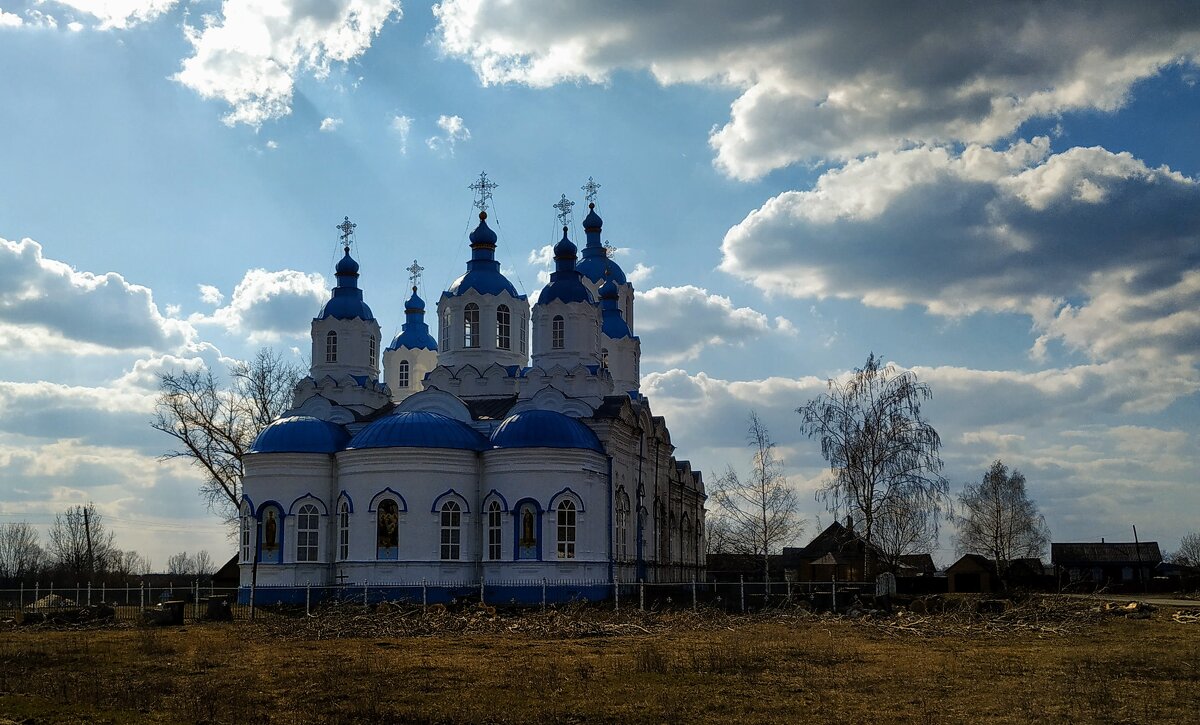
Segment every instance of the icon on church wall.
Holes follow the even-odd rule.
[[[377,559],[390,560],[398,560],[398,506],[394,500],[388,499],[380,503],[377,513]]]
[[[536,522],[536,511],[533,505],[528,503],[521,506],[519,516],[518,559],[538,559],[537,527]]]
[[[263,514],[263,522],[261,528],[260,561],[264,563],[282,563],[282,552],[280,544],[281,539],[280,522],[280,513],[276,507],[267,507]]]

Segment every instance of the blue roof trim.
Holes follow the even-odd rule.
[[[580,275],[573,273],[565,279],[559,276],[562,273],[554,273],[557,278],[553,280],[543,288],[536,303],[537,307],[555,301],[560,301],[566,303],[578,303],[582,302],[594,304],[594,300],[589,289],[583,284]]]
[[[548,510],[556,510],[556,506],[555,502],[560,498],[566,496],[573,497],[574,501],[577,505],[580,512],[586,512],[583,498],[571,488],[568,485],[550,497],[548,504]]]
[[[276,420],[261,431],[251,447],[250,453],[313,453],[332,454],[343,449],[351,436],[342,426],[309,416],[291,416]]]
[[[349,493],[343,489],[340,492],[336,502],[336,508],[340,508],[340,502],[344,499],[348,504],[348,513],[354,514],[354,504],[353,499]]]
[[[630,329],[618,310],[612,310],[606,309],[603,311],[602,324],[602,331],[607,338],[614,339],[620,339],[632,337]]]
[[[610,258],[604,255],[603,250],[598,254],[593,254],[590,247],[585,247],[581,259],[576,265],[576,270],[592,282],[597,283],[603,280],[610,280],[619,285],[627,284],[625,273],[617,263]]]
[[[311,493],[305,493],[305,494],[295,499],[291,504],[288,510],[290,515],[297,515],[292,513],[296,510],[297,504],[305,500],[311,500],[319,505],[320,515],[327,516],[328,512],[327,508],[324,502]]]
[[[497,490],[493,488],[484,497],[482,501],[487,502],[489,498],[494,497],[500,501],[503,512],[507,512],[510,510],[506,498]],[[484,510],[486,511],[486,506]]]
[[[429,332],[427,325],[422,324],[423,329],[409,329],[409,324],[406,323],[399,334],[393,339],[391,343],[385,350],[393,351],[402,347],[415,350],[423,349],[438,351],[437,342]]]
[[[348,442],[347,450],[397,447],[430,448],[482,451],[488,448],[488,442],[483,436],[462,422],[431,411],[402,411],[380,418],[361,430]]]
[[[529,410],[511,416],[503,421],[492,434],[491,441],[495,448],[532,448],[537,447],[591,450],[604,455],[605,450],[593,431],[577,420],[561,413],[547,410]]]
[[[470,290],[474,290],[482,295],[497,295],[503,292],[507,292],[514,298],[522,300],[526,299],[526,295],[519,294],[514,286],[499,270],[499,262],[491,262],[495,269],[475,267],[454,281],[442,295],[443,298],[448,297],[460,296]],[[479,264],[474,261],[470,264]]]

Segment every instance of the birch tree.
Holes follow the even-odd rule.
[[[1010,561],[1022,558],[1042,558],[1050,539],[1050,532],[1034,501],[1028,497],[1025,477],[1019,470],[1011,470],[998,459],[984,474],[980,483],[966,486],[959,498],[960,514],[957,518],[958,530],[956,548],[959,554],[972,553],[983,555],[995,561],[1003,577]]]

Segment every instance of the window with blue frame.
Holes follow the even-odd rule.
[[[500,504],[496,501],[492,501],[488,508],[488,559],[493,561],[501,559],[502,554],[502,512]]]
[[[240,532],[241,556],[240,561],[243,563],[248,563],[252,561],[253,552],[252,549],[252,540],[254,528],[254,518],[249,504],[243,503],[241,510],[241,527]]]
[[[441,537],[440,558],[444,560],[459,560],[461,553],[461,508],[456,501],[451,500],[444,503],[441,509],[440,520]]]
[[[557,559],[574,559],[576,554],[576,507],[573,501],[565,499],[557,506]]]
[[[538,530],[537,509],[532,502],[527,502],[520,505],[515,518],[517,527],[517,544],[516,559],[522,559],[535,560],[539,558]]]
[[[382,560],[398,560],[398,533],[399,511],[397,502],[392,499],[385,499],[379,503],[377,510],[377,551],[376,558]]]
[[[326,336],[326,363],[336,363],[337,361],[338,344],[337,333],[334,331],[329,331]]]
[[[318,558],[318,528],[319,516],[318,509],[310,504],[305,504],[299,510],[297,517],[297,539],[296,562],[316,562]]]
[[[344,500],[339,504],[338,521],[338,560],[343,561],[349,558],[349,503]]]

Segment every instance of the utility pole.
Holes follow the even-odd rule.
[[[1135,541],[1135,550],[1138,562],[1137,579],[1143,591],[1145,590],[1142,571],[1142,559],[1140,549],[1140,543],[1139,543],[1136,529],[1136,525],[1132,525],[1133,533]]]
[[[87,546],[88,569],[89,583],[94,571],[94,565],[92,539],[90,529],[89,510],[92,504],[90,503],[83,507],[83,513]]]

